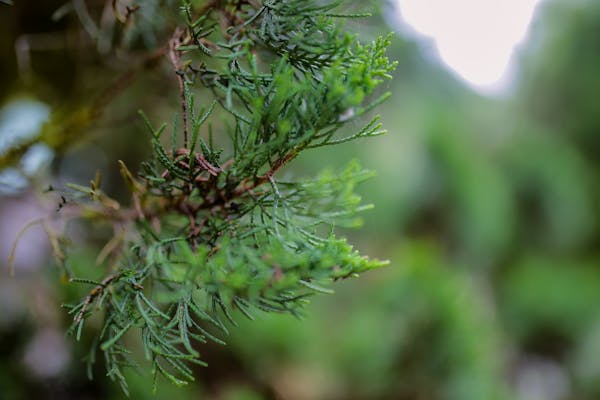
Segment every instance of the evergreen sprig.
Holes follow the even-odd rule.
[[[312,180],[282,181],[276,178],[277,172],[305,149],[337,144],[384,133],[376,117],[356,132],[337,135],[389,96],[372,97],[375,88],[390,75],[395,66],[384,56],[391,37],[383,37],[365,46],[343,29],[340,18],[362,16],[338,11],[345,1],[324,2],[313,0],[215,0],[202,3],[181,0],[179,23],[164,50],[170,61],[179,84],[182,127],[173,126],[171,144],[165,145],[166,124],[158,128],[142,113],[152,146],[154,158],[142,164],[142,173],[135,175],[121,162],[121,173],[132,194],[132,206],[126,209],[100,191],[98,181],[89,188],[72,186],[66,202],[82,216],[116,222],[125,229],[101,251],[101,259],[113,254],[116,267],[101,282],[71,277],[72,281],[92,288],[78,304],[67,306],[74,319],[71,331],[79,338],[86,322],[99,313],[104,320],[86,361],[93,365],[98,348],[103,354],[108,375],[128,391],[123,368],[139,366],[128,345],[127,335],[134,331],[141,335],[144,351],[155,379],[160,374],[178,386],[194,380],[191,364],[204,365],[197,344],[210,341],[222,344],[237,310],[250,319],[259,311],[299,314],[308,296],[318,292],[331,293],[331,283],[386,264],[360,255],[344,240],[334,236],[333,226],[356,226],[356,213],[365,208],[354,191],[355,185],[371,175],[353,163],[338,173],[327,171]],[[224,130],[231,140],[221,148],[214,143],[213,128],[224,114],[228,116]],[[144,2],[138,9],[128,8],[128,15],[144,11]]]

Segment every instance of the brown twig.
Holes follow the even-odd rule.
[[[96,297],[102,295],[107,286],[113,281],[121,277],[122,273],[116,273],[108,276],[92,289],[83,302],[81,310],[79,311],[74,319],[75,323],[77,324],[81,322],[88,307],[94,301]]]
[[[119,12],[118,7],[118,0],[112,0],[112,7],[114,15],[117,20],[123,24],[127,24],[131,15],[141,8],[141,6],[139,5],[132,6],[126,5],[125,8],[126,11],[124,16]]]
[[[207,171],[210,175],[215,176],[222,172],[222,168],[217,167],[213,165],[207,160],[203,154],[199,153],[193,154],[194,158],[194,162],[199,166],[201,170]],[[184,158],[189,158],[190,154],[190,150],[186,148],[182,148],[175,150],[174,155],[175,160],[181,167],[189,169],[189,165],[181,160],[181,157],[184,156]]]
[[[185,32],[184,28],[178,26],[169,42],[169,58],[175,70],[179,85],[181,101],[183,124],[184,144],[184,148],[188,148],[188,117],[187,102],[185,90],[185,79],[184,72],[181,68],[181,57],[178,48],[182,41]]]
[[[271,180],[274,175],[278,170],[289,162],[296,157],[299,151],[296,149],[275,161],[270,169],[264,174],[256,177],[250,185],[246,185],[244,181],[234,192],[234,197],[238,197],[243,194]]]

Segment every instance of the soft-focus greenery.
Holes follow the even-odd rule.
[[[362,230],[348,233],[365,253],[393,260],[388,268],[366,274],[362,280],[337,285],[335,296],[316,299],[308,308],[304,319],[263,315],[233,331],[227,347],[210,346],[201,354],[211,367],[195,371],[200,383],[184,390],[161,385],[156,398],[267,399],[323,399],[590,400],[600,398],[600,183],[600,103],[596,98],[600,88],[600,4],[592,0],[572,2],[549,0],[543,2],[529,42],[521,51],[519,80],[513,94],[495,100],[474,94],[434,63],[415,39],[396,35],[391,58],[400,61],[390,88],[394,97],[383,108],[383,120],[391,133],[370,143],[345,144],[341,150],[317,149],[294,162],[299,174],[316,172],[324,162],[338,169],[354,157],[379,174],[361,186],[363,198],[377,207],[367,213]],[[115,398],[121,394],[106,380],[86,381],[79,362],[84,349],[72,348],[70,367],[58,377],[43,379],[34,377],[21,360],[30,340],[40,328],[39,314],[29,313],[0,326],[0,392],[7,398]],[[37,75],[29,87],[17,80],[11,51],[3,52],[1,84],[4,103],[23,91],[56,107],[73,107],[57,100],[61,97],[81,98],[82,84],[99,69],[94,60],[73,64],[77,50],[62,49],[33,52],[32,64]],[[112,161],[122,157],[133,164],[143,155],[130,153],[130,140],[141,134],[140,123],[122,123],[136,112],[124,106],[143,95],[144,109],[163,106],[159,94],[144,87],[163,88],[150,74],[117,99],[94,125],[90,141],[108,162],[101,166],[115,191],[120,189]],[[48,301],[57,306],[74,295],[58,283],[56,271],[46,267],[42,271],[11,283],[27,290],[50,286]],[[0,37],[8,45],[22,29],[59,30],[48,23],[18,25],[20,20],[35,21],[29,4],[12,11],[0,8],[0,25],[12,33]],[[74,165],[86,169],[90,150],[84,142],[55,160],[53,173],[81,177],[66,171]],[[151,398],[147,381],[134,375],[131,382],[131,398]],[[93,268],[92,253],[82,249],[74,257],[75,268]],[[368,37],[387,30],[383,21],[371,20],[367,26],[357,24]],[[30,306],[20,311],[37,310],[29,295],[18,294],[16,298]],[[98,245],[100,238],[88,235],[88,242]],[[7,15],[17,12],[22,20]]]

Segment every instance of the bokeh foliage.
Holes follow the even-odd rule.
[[[519,85],[507,98],[489,99],[472,93],[423,54],[423,47],[411,38],[396,37],[390,57],[400,61],[391,89],[393,96],[383,109],[383,120],[392,132],[363,148],[362,143],[345,145],[332,154],[325,147],[295,160],[294,169],[311,175],[325,158],[335,172],[357,155],[378,174],[359,189],[367,203],[376,203],[361,231],[348,233],[368,253],[391,259],[393,265],[355,282],[345,282],[336,288],[336,296],[318,298],[301,322],[289,317],[260,315],[257,322],[245,321],[232,334],[228,347],[208,346],[203,355],[212,368],[198,370],[198,385],[176,391],[178,396],[203,396],[219,399],[494,399],[595,399],[600,396],[599,329],[600,256],[598,135],[598,68],[600,64],[600,6],[593,1],[569,2],[550,0],[543,2],[528,45],[521,50]],[[40,382],[26,388],[27,374],[14,369],[0,384],[6,393],[15,393],[16,398],[33,392]],[[84,378],[75,372],[63,387],[90,393],[118,393],[112,385],[95,388],[77,385]],[[145,380],[131,376],[131,391],[134,398],[148,397]],[[21,325],[3,331],[2,343],[21,343],[13,333],[28,331]],[[92,252],[81,251],[73,267],[88,270]],[[384,19],[357,26],[368,35],[380,30]],[[161,387],[157,396],[172,397],[171,389]],[[77,295],[59,287],[64,299]],[[134,85],[127,97],[141,94]]]

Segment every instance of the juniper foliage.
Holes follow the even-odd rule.
[[[209,341],[222,343],[238,312],[252,319],[257,311],[298,314],[307,297],[317,292],[330,293],[331,282],[382,266],[384,262],[363,257],[344,240],[334,235],[333,226],[354,226],[355,214],[365,208],[353,188],[370,175],[354,163],[338,173],[327,171],[310,180],[281,181],[276,173],[304,150],[384,134],[377,117],[353,133],[358,119],[389,96],[372,97],[377,86],[388,78],[395,65],[384,55],[390,39],[386,36],[364,45],[355,36],[343,30],[342,19],[363,16],[340,11],[345,1],[289,0],[215,0],[202,2],[183,0],[176,6],[173,1],[143,3],[114,11],[117,19],[127,24],[137,23],[147,31],[165,29],[166,21],[176,20],[177,27],[162,51],[171,63],[179,85],[182,122],[158,126],[142,112],[153,150],[153,158],[143,163],[140,174],[134,174],[120,161],[121,173],[131,192],[132,206],[126,209],[101,191],[99,177],[88,187],[72,185],[63,193],[69,204],[76,204],[79,216],[113,222],[121,229],[100,253],[98,258],[114,257],[114,268],[100,281],[70,276],[71,281],[91,287],[89,293],[79,303],[67,306],[73,317],[72,333],[79,339],[88,322],[103,320],[88,355],[89,372],[99,349],[103,355],[108,375],[128,391],[123,368],[139,366],[125,335],[131,332],[141,335],[145,355],[155,380],[160,374],[178,386],[194,380],[191,364],[203,365],[197,344]],[[213,134],[214,125],[227,134],[231,143],[219,147]],[[166,13],[163,19],[135,19],[147,6],[155,13]],[[224,127],[216,121],[221,114],[229,115]],[[62,256],[59,242],[55,239],[52,247]]]

